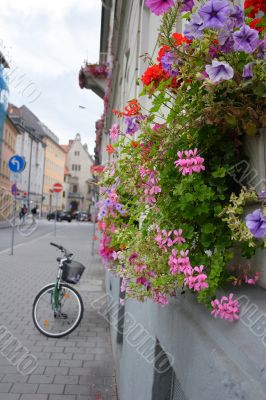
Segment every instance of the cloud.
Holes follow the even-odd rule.
[[[9,53],[11,68],[17,67],[16,74],[25,74],[27,80],[34,82],[36,88],[42,93],[36,103],[27,104],[27,98],[23,98],[11,84],[10,101],[18,105],[25,104],[52,130],[59,136],[62,142],[66,142],[78,132],[89,140],[89,149],[93,153],[94,141],[95,122],[101,114],[103,109],[102,100],[88,90],[81,90],[78,86],[78,75],[79,69],[85,58],[92,62],[97,62],[99,54],[101,5],[100,0],[66,0],[62,1],[46,0],[12,0],[14,1],[1,0],[0,31],[0,38],[6,47],[3,54]],[[78,107],[80,103],[88,109],[81,111]]]

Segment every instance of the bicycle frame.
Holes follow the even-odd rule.
[[[54,311],[58,311],[59,305],[59,291],[61,280],[62,275],[63,263],[69,259],[66,256],[65,258],[61,258],[59,262],[58,260],[58,265],[59,265],[57,278],[54,286],[52,298],[52,306],[54,310]]]

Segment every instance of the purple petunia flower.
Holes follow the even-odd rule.
[[[165,53],[161,60],[162,68],[162,69],[166,72],[172,77],[176,77],[179,73],[179,71],[177,67],[175,66],[178,64],[178,60],[176,56],[170,51],[169,51]]]
[[[258,197],[261,199],[266,199],[266,189],[261,190],[258,194]]]
[[[262,238],[266,236],[266,218],[263,213],[261,209],[258,209],[253,212],[252,213],[247,215],[245,219],[246,223],[246,225],[255,238]]]
[[[233,51],[234,47],[234,40],[230,31],[228,30],[221,30],[218,35],[218,39],[220,46],[220,51],[224,53],[229,53]]]
[[[258,51],[257,57],[260,59],[263,59],[265,54],[266,44],[266,34],[265,34],[263,39],[261,40],[257,49]]]
[[[154,14],[159,15],[160,15],[166,12],[173,6],[174,6],[174,1],[172,0],[146,0],[145,3],[145,4]]]
[[[204,28],[208,28],[219,29],[223,28],[227,20],[230,13],[230,4],[225,0],[209,0],[200,8],[198,13],[203,20],[204,22]]]
[[[126,117],[125,120],[125,122],[127,126],[126,130],[126,134],[128,134],[132,135],[136,132],[138,131],[139,127],[138,119],[135,117]]]
[[[215,83],[225,80],[229,80],[233,78],[234,74],[234,71],[232,67],[227,63],[222,61],[214,60],[213,60],[211,65],[206,65],[205,69],[208,75],[210,80]]]
[[[236,51],[242,51],[246,53],[253,53],[256,49],[260,43],[259,39],[259,35],[257,30],[252,29],[248,26],[247,25],[243,25],[243,27],[239,30],[233,33],[234,43],[234,47]]]
[[[182,0],[183,5],[181,9],[181,12],[189,11],[193,11],[192,10],[194,6],[194,0]]]
[[[253,76],[253,68],[254,62],[251,62],[249,63],[244,66],[243,73],[243,78],[246,79],[251,79]]]
[[[193,14],[192,13],[190,22],[186,24],[185,25],[184,35],[188,37],[189,39],[200,38],[198,39],[202,38],[202,32],[204,28],[203,20],[201,18],[198,14]]]
[[[232,28],[238,28],[242,26],[244,22],[244,13],[241,7],[237,6],[232,6],[232,8],[230,10],[230,24]]]

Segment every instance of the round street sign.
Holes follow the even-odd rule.
[[[11,172],[12,171],[14,173],[20,173],[25,169],[26,163],[24,158],[18,155],[15,155],[11,157],[8,162],[8,166]]]
[[[53,191],[56,193],[60,193],[62,191],[63,187],[61,183],[55,183],[53,186]]]
[[[18,192],[17,189],[16,183],[14,183],[11,188],[11,191],[12,195],[16,196]]]

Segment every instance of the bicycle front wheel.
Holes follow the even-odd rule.
[[[37,295],[33,304],[33,320],[36,327],[41,333],[48,337],[59,338],[70,334],[79,324],[82,318],[84,307],[81,297],[75,289],[66,284],[60,284],[58,296],[58,306],[56,311],[53,306],[53,298],[54,284],[50,284],[42,289]]]

